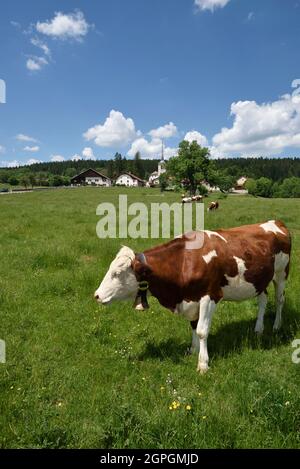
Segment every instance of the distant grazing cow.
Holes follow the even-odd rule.
[[[196,195],[194,196],[188,197],[182,196],[182,203],[188,203],[202,201],[203,199],[204,198],[200,195]]]
[[[193,197],[182,197],[182,204],[187,203],[191,203],[193,201],[192,198]]]
[[[254,297],[258,297],[258,316],[254,332],[261,334],[264,327],[263,320],[267,302],[267,288],[272,280],[275,286],[276,308],[276,316],[273,330],[280,328],[285,285],[289,270],[291,243],[289,232],[282,222],[272,220],[264,223],[214,231],[193,232],[156,247],[148,249],[136,255],[129,247],[123,247],[116,256],[95,294],[96,300],[101,304],[108,304],[115,300],[120,300],[136,296],[138,310],[147,307],[146,290],[156,297],[163,306],[178,314],[185,316],[191,323],[193,331],[191,351],[199,350],[198,371],[205,372],[208,368],[207,340],[212,317],[217,304],[222,300],[242,301]],[[191,239],[196,240],[200,234],[204,243],[191,247]]]
[[[208,207],[207,211],[211,211],[216,210],[219,208],[219,204],[218,201],[214,202],[213,200]]]
[[[192,196],[192,201],[197,201],[195,202],[201,201],[199,202],[203,201],[203,197],[200,195],[194,195],[196,196]]]

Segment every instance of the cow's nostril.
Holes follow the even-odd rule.
[[[99,295],[98,294],[94,294],[96,295],[94,296],[97,301],[99,299]]]

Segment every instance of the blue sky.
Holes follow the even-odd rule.
[[[6,104],[0,104],[0,165],[24,164],[28,161],[95,157],[101,159],[112,157],[117,150],[131,158],[138,149],[143,157],[158,158],[163,137],[168,157],[175,153],[179,140],[196,138],[201,144],[210,146],[213,157],[240,156],[300,156],[300,79],[300,0],[145,0],[23,1],[9,0],[1,3],[0,20],[0,78],[6,81]]]

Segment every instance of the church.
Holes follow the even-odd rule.
[[[158,164],[158,170],[153,172],[149,177],[147,185],[151,187],[160,185],[159,184],[159,179],[160,175],[166,172],[165,162],[164,157],[164,146],[162,142],[162,150],[161,159]]]

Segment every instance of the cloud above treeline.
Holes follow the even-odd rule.
[[[65,14],[61,12],[56,12],[53,18],[44,22],[40,21],[37,22],[35,27],[37,32],[55,39],[59,39],[64,40],[71,39],[75,40],[80,41],[86,36],[88,32],[91,27],[86,20],[83,13],[79,10],[74,11],[76,12]]]
[[[48,65],[53,62],[51,49],[47,40],[58,41],[67,41],[75,43],[82,42],[91,29],[95,26],[88,23],[82,11],[77,9],[72,12],[66,13],[59,11],[54,13],[53,18],[42,20],[38,20],[36,23],[32,24],[23,31],[20,23],[13,21],[10,22],[11,26],[17,29],[20,33],[23,32],[29,39],[29,44],[32,50],[26,56],[26,68],[33,74],[42,70]],[[39,55],[36,54],[38,48]]]
[[[160,158],[162,151],[162,143],[164,143],[164,154],[166,158],[176,155],[178,150],[178,141],[185,139],[190,142],[195,140],[201,145],[209,148],[212,158],[270,156],[280,156],[285,150],[300,149],[300,79],[295,79],[291,85],[292,91],[283,95],[273,101],[259,103],[254,100],[240,100],[232,103],[230,107],[231,125],[223,128],[209,139],[201,129],[194,128],[185,132],[181,130],[171,121],[143,133],[137,128],[133,118],[125,115],[121,111],[111,110],[103,122],[97,123],[86,130],[83,134],[83,138],[98,147],[113,150],[120,149],[129,157],[133,157],[139,151],[143,158]],[[69,158],[75,161],[80,159],[97,160],[94,149],[90,146],[85,146],[81,152],[75,154]],[[34,143],[38,142],[37,138],[21,133],[15,137],[19,142]],[[22,150],[36,152],[41,149],[38,145],[26,145]],[[51,155],[51,161],[62,161],[66,159],[60,155]],[[0,152],[4,153],[5,147],[0,145]],[[1,162],[5,163],[8,167],[8,162]]]
[[[231,1],[229,0],[194,0],[194,4],[197,9],[201,11],[210,10],[212,13],[215,9],[224,7]]]

